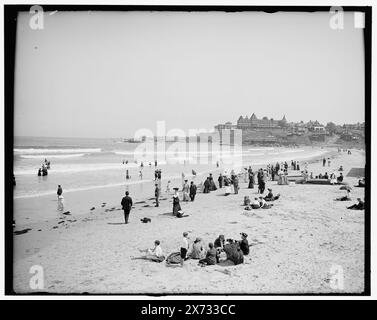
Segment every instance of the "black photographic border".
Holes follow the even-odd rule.
[[[3,5],[4,13],[4,161],[5,165],[4,172],[4,196],[5,256],[5,286],[4,291],[5,295],[64,295],[44,292],[25,294],[16,293],[13,289],[13,188],[12,177],[13,173],[14,117],[14,81],[17,17],[19,12],[29,12],[32,5],[7,5]],[[366,160],[365,175],[366,179],[365,194],[364,253],[364,291],[360,293],[277,293],[251,294],[226,294],[226,296],[369,296],[371,292],[371,279],[370,275],[371,267],[371,183],[370,179],[371,175],[371,74],[372,22],[372,6],[342,6],[343,12],[352,11],[362,12],[365,14],[364,43],[365,117],[365,144]],[[227,6],[168,5],[42,5],[45,11],[128,11],[213,12],[217,11],[226,12],[247,12],[262,11],[267,13],[284,12],[330,12],[331,6]],[[177,295],[182,296],[218,296],[222,294],[205,294],[197,293],[189,294],[185,293],[179,294],[155,294],[147,293],[133,294],[126,293],[122,294],[89,294],[93,295],[115,295],[134,296],[169,297]],[[81,295],[79,294],[63,294],[67,295]]]

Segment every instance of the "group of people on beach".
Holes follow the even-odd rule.
[[[236,265],[244,262],[244,256],[249,254],[250,250],[250,246],[247,239],[248,235],[241,231],[241,240],[225,239],[225,235],[220,235],[213,242],[209,242],[206,250],[205,246],[201,237],[197,237],[191,244],[188,232],[183,232],[179,250],[178,252],[174,252],[165,257],[160,240],[155,240],[153,248],[138,250],[144,254],[138,257],[132,257],[132,259],[141,259],[159,262],[166,260],[167,265],[174,265],[174,264],[183,266],[184,262],[189,259],[194,259],[198,260],[198,265],[203,266],[215,265],[222,262],[229,260]]]
[[[48,175],[48,171],[50,168],[50,161],[49,161],[46,159],[44,159],[44,161],[41,165],[41,166],[38,170],[38,174],[36,175],[41,176],[46,176]]]
[[[165,257],[160,240],[156,240],[152,249],[139,250],[145,254],[139,257],[133,259],[143,259],[160,262],[166,260],[166,264],[179,264],[183,265],[187,259],[197,259],[199,265],[203,266],[208,265],[214,265],[225,260],[229,260],[236,264],[243,263],[245,255],[249,255],[249,246],[246,233],[241,233],[241,239],[237,240],[229,239],[225,240],[225,236],[221,235],[212,242],[208,242],[207,249],[202,240],[199,236],[191,243],[187,232],[184,232],[181,241],[179,252],[174,252]],[[274,194],[271,188],[267,188],[268,192],[267,195],[263,196],[266,187],[266,183],[270,177],[272,181],[276,181],[275,177],[278,176],[278,184],[283,179],[287,177],[289,169],[297,171],[301,170],[299,161],[291,161],[290,167],[287,162],[276,163],[276,165],[267,165],[265,169],[261,168],[254,172],[251,167],[245,169],[248,179],[248,188],[253,189],[257,181],[259,197],[254,197],[253,202],[248,195],[244,197],[244,202],[245,210],[258,209],[267,209],[273,206],[273,201],[280,199],[280,194]],[[197,187],[194,181],[188,182],[184,175],[182,177],[182,201],[186,202],[190,201],[194,201],[197,191],[201,190],[204,195],[216,190],[225,188],[225,195],[229,195],[232,187],[234,194],[237,194],[239,189],[239,180],[243,173],[236,174],[233,169],[228,176],[226,172],[218,174],[217,185],[211,172],[205,179],[204,182]],[[179,217],[185,216],[180,205],[180,188],[173,188],[174,192],[173,197],[173,207],[172,211],[174,216]],[[322,179],[329,179],[335,183],[341,183],[343,180],[343,165],[337,170],[341,172],[337,178],[334,172],[329,175],[325,172],[324,174],[320,174],[315,178]],[[132,201],[127,190],[126,195],[122,200],[122,206],[125,213],[125,220],[128,224],[128,218],[132,205]],[[346,209],[357,210],[363,210],[365,206],[364,202],[358,197],[357,202]],[[156,183],[155,195],[156,199],[156,206],[158,206],[160,193],[160,184]],[[350,188],[345,188],[347,195],[341,199],[336,199],[342,201],[349,200]],[[323,158],[323,165],[331,163],[330,158]],[[156,181],[161,179],[156,169],[155,176]],[[168,181],[167,191],[170,191],[170,185],[171,181]],[[307,161],[303,172],[307,173]],[[312,172],[310,178],[314,178]]]
[[[347,149],[338,148],[338,152],[340,153],[341,152],[347,152],[348,155],[351,155],[352,154],[351,150]]]

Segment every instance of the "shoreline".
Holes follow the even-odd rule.
[[[83,215],[93,207],[100,207],[105,201],[108,206],[119,206],[120,200],[126,190],[129,190],[134,201],[142,201],[154,195],[154,180],[150,179],[144,179],[101,186],[96,186],[80,188],[73,190],[64,190],[63,196],[69,193],[70,197],[65,197],[64,202],[70,201],[73,206],[62,211],[69,211],[81,216]],[[28,228],[31,220],[34,225],[38,222],[48,222],[47,220],[54,221],[61,216],[57,210],[56,190],[45,194],[28,196],[14,197],[14,219],[16,222],[16,227],[24,228]],[[176,186],[181,187],[181,176],[177,175],[168,177],[162,176],[162,187],[161,194],[164,196],[172,196],[165,193],[165,187],[168,180],[172,181],[172,187]],[[324,149],[323,154],[316,156],[309,156],[300,160],[301,164],[306,160],[309,164],[319,161],[323,156],[330,157],[335,157],[338,153],[333,150],[328,150]],[[204,181],[204,176],[209,174],[210,172],[214,173],[220,171],[224,172],[225,168],[221,167],[218,168],[214,167],[213,169],[199,172],[194,180],[196,184]],[[272,161],[265,161],[263,165],[259,163],[255,164],[251,163],[251,167],[255,170],[265,166]],[[54,217],[49,217],[49,214],[39,214],[42,212],[56,213]],[[241,168],[250,166],[246,163],[237,168],[242,172]],[[192,174],[185,176],[192,179]],[[27,211],[28,216],[24,216]],[[81,204],[84,201],[86,205]]]

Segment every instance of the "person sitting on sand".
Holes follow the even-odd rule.
[[[205,251],[202,243],[202,239],[197,237],[193,243],[191,251],[189,255],[190,258],[193,259],[203,259],[205,256]]]
[[[203,259],[199,260],[199,265],[203,266],[208,265],[215,265],[218,259],[218,255],[213,243],[209,243],[208,245],[209,249],[206,254],[206,257]]]
[[[260,208],[267,209],[271,208],[274,205],[272,204],[267,204],[267,203],[261,195],[259,198],[259,200]]]
[[[134,260],[137,259],[149,260],[151,261],[160,262],[164,261],[165,257],[163,254],[162,248],[161,248],[159,239],[154,242],[154,248],[150,249],[140,250],[140,252],[145,252],[145,255],[144,255],[140,257],[132,257],[130,258]]]
[[[214,246],[217,250],[217,248],[223,249],[225,242],[225,236],[223,235],[219,235],[219,236],[214,242]]]
[[[268,192],[269,190],[268,194],[264,197],[264,200],[269,201],[273,201],[279,199],[280,195],[279,193],[277,196],[275,196],[273,195],[272,190],[271,188],[268,188]]]
[[[356,204],[350,205],[352,206],[347,207],[347,209],[356,210],[363,210],[365,209],[365,205],[364,201],[361,200],[361,198],[357,198],[358,203]]]
[[[343,178],[344,178],[342,173],[341,172],[338,178],[337,176],[337,183],[339,183],[343,182]]]
[[[255,200],[251,203],[251,207],[254,209],[259,209],[260,207],[260,203],[257,197],[253,199]]]
[[[247,239],[248,235],[245,233],[240,233],[241,235],[240,248],[244,255],[248,255],[249,253],[249,244]]]
[[[351,200],[350,195],[350,189],[347,189],[346,191],[346,195],[342,197],[337,198],[334,200],[339,201],[349,201]]]
[[[358,181],[358,185],[356,186],[361,187],[365,187],[365,178],[360,179]]]
[[[229,260],[233,262],[236,265],[240,264],[244,262],[244,258],[243,253],[240,247],[240,244],[236,241],[231,240],[233,239],[229,239],[227,244],[224,245],[224,250],[227,256],[227,260]]]
[[[325,179],[329,179],[328,173],[326,171],[323,177]]]
[[[250,204],[250,197],[248,196],[244,196],[244,204],[242,205],[247,206],[251,205]]]
[[[339,171],[344,171],[342,164],[338,170]]]

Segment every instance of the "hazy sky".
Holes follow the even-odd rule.
[[[269,14],[260,12],[229,13],[140,12],[58,12],[52,15],[45,13],[43,30],[32,30],[29,26],[30,13],[19,15],[17,34],[15,89],[15,135],[31,136],[82,137],[131,137],[139,128],[149,128],[155,132],[157,120],[165,120],[167,129],[213,128],[215,124],[230,121],[235,123],[240,115],[251,115],[254,111],[258,117],[266,116],[281,119],[285,113],[288,121],[317,120],[321,122],[352,123],[364,121],[364,46],[362,29],[353,28],[353,13],[346,13],[344,30],[332,30],[329,26],[330,13],[283,13]]]

